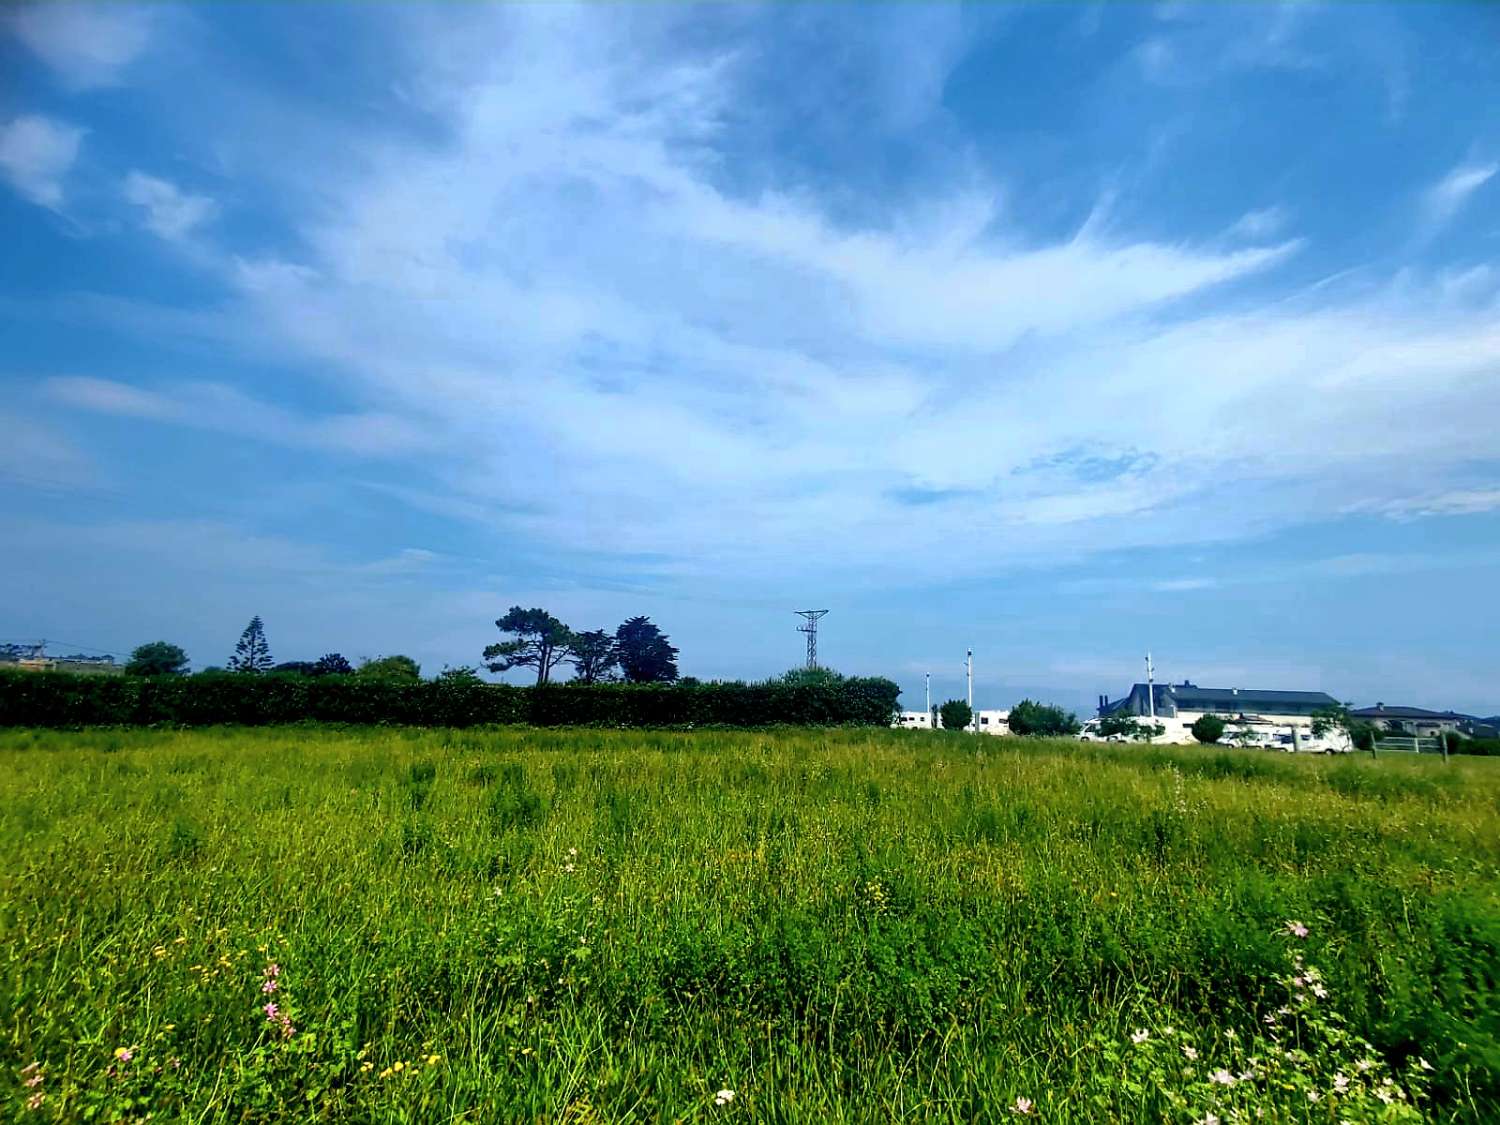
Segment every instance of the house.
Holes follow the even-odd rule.
[[[1156,720],[1166,729],[1155,741],[1170,743],[1191,743],[1191,725],[1203,715],[1212,714],[1224,719],[1232,730],[1243,730],[1250,744],[1298,749],[1329,749],[1329,739],[1313,739],[1311,727],[1317,713],[1340,706],[1338,700],[1324,692],[1230,688],[1204,688],[1186,680],[1177,684],[1135,684],[1126,696],[1114,702],[1101,695],[1098,710],[1099,717],[1124,714],[1148,719],[1153,701]]]
[[[1008,724],[1009,710],[996,710],[978,709],[975,713],[975,729],[982,733],[1000,736],[1011,734]]]
[[[1374,707],[1363,708],[1351,711],[1351,716],[1368,722],[1388,732],[1425,737],[1431,737],[1451,731],[1467,732],[1480,724],[1473,717],[1449,711],[1435,711],[1405,706],[1389,706],[1378,702]]]
[[[893,719],[892,726],[899,729],[934,729],[934,716],[926,712],[918,711],[902,711]]]

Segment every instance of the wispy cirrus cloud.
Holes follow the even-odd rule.
[[[52,69],[62,83],[75,91],[115,85],[122,81],[128,68],[147,48],[158,8],[126,3],[98,3],[62,0],[14,5],[3,21],[16,38]]]
[[[186,192],[169,181],[134,170],[123,181],[123,193],[126,200],[143,211],[142,220],[145,226],[160,237],[169,241],[182,240],[214,216],[217,209],[215,201],[209,197]]]
[[[0,174],[18,194],[31,202],[55,211],[62,207],[65,196],[64,181],[77,157],[84,129],[36,113],[17,117],[0,126]]]

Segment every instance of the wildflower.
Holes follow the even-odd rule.
[[[1308,927],[1299,921],[1288,921],[1285,925],[1285,933],[1296,938],[1306,938],[1309,933]]]
[[[1184,1045],[1182,1048],[1183,1053],[1188,1060],[1196,1060],[1198,1056],[1198,1053],[1196,1049],[1188,1045]]]
[[[568,854],[570,858],[575,858],[578,854],[578,850],[574,847],[570,847],[568,850]],[[732,1092],[729,1093],[732,1099]]]
[[[1225,1069],[1221,1068],[1210,1075],[1210,1081],[1225,1086],[1231,1086],[1235,1084],[1236,1080],[1234,1076]]]
[[[717,1106],[722,1107],[732,1102],[735,1096],[735,1091],[726,1088],[720,1090],[715,1094],[714,1103]]]
[[[278,981],[274,978],[267,978],[263,983],[261,987],[261,991],[266,994],[274,993],[278,987]]]
[[[405,1069],[406,1065],[404,1060],[399,1060],[393,1064],[393,1071],[398,1073]]]
[[[24,1082],[25,1088],[34,1088],[42,1083],[44,1079],[42,1074],[38,1073],[33,1075]]]
[[[279,1009],[277,1004],[273,1001],[265,1004],[263,1010],[268,1021],[274,1022],[278,1020],[279,1014]]]
[[[1132,1043],[1138,1045],[1146,1042],[1149,1038],[1149,1032],[1145,1029],[1138,1029],[1130,1035]]]
[[[1375,1065],[1372,1059],[1365,1058],[1357,1061],[1356,1066],[1361,1073],[1365,1073],[1372,1069]]]
[[[562,869],[564,873],[573,873],[575,870],[575,864],[571,863],[564,864]]]
[[[372,1061],[366,1060],[361,1065],[360,1069],[362,1073],[367,1073],[373,1069],[374,1065]]]
[[[388,1066],[380,1071],[378,1077],[383,1080],[388,1078],[394,1073],[393,1068]]]
[[[123,1063],[131,1061],[133,1057],[133,1048],[123,1046],[115,1048],[114,1055],[115,1059]]]
[[[1175,1028],[1168,1026],[1163,1029],[1163,1034],[1167,1035],[1171,1035],[1175,1034]]]
[[[21,1069],[21,1074],[26,1075],[40,1069],[41,1065],[39,1061],[32,1061],[34,1062]]]
[[[1424,1071],[1431,1072],[1434,1068],[1425,1058],[1419,1056],[1416,1060],[1418,1067]]]
[[[1206,1113],[1204,1117],[1195,1122],[1195,1125],[1220,1125],[1221,1120],[1217,1115],[1210,1112]]]
[[[431,1054],[426,1057],[426,1062],[429,1067],[437,1065],[441,1060],[441,1056],[437,1054]]]
[[[1316,1103],[1321,1099],[1321,1095],[1315,1090],[1307,1090],[1307,1097],[1310,1102]]]
[[[29,1097],[26,1103],[27,1110],[38,1110],[44,1102],[45,1096],[43,1092],[38,1092]]]
[[[1232,1040],[1238,1036],[1236,1032],[1232,1027],[1225,1030],[1224,1034],[1226,1038]]]
[[[1381,1100],[1384,1104],[1389,1105],[1393,1104],[1394,1099],[1390,1091],[1387,1087],[1382,1086],[1375,1090],[1375,1096]]]
[[[1021,1115],[1028,1115],[1032,1114],[1034,1108],[1034,1104],[1031,1099],[1019,1095],[1011,1108],[1012,1112]]]
[[[1273,1013],[1269,1013],[1263,1017],[1263,1022],[1269,1026],[1274,1026],[1278,1021],[1277,1015]]]
[[[269,978],[278,978],[281,972],[281,968],[278,963],[270,963],[263,972],[263,975]]]
[[[1349,1078],[1341,1073],[1334,1076],[1333,1085],[1333,1092],[1342,1094],[1347,1091],[1349,1084]]]

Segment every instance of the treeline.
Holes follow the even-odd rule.
[[[312,677],[294,674],[101,677],[60,673],[0,672],[0,726],[71,727],[110,725],[206,726],[223,724],[262,725],[303,721],[457,727],[487,724],[624,727],[732,727],[866,725],[887,727],[898,703],[899,686],[883,677],[795,676],[759,683],[723,682],[548,684],[527,687],[483,682],[470,675],[448,675],[434,680],[401,681],[337,674]]]

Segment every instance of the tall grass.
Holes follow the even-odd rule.
[[[1473,1121],[1500,1115],[1500,777],[1494,761],[1312,761],[1248,751],[1110,747],[883,731],[699,732],[281,728],[190,731],[0,732],[0,936],[4,945],[3,1094],[8,1116],[36,1119],[343,1120],[995,1120],[1028,1108],[1047,1120],[1197,1119],[1231,1093],[1272,1120],[1371,1120],[1386,1107],[1335,1092],[1334,1079],[1367,1064],[1400,1077],[1398,1111]],[[1294,1081],[1265,1078],[1263,1061],[1230,1060],[1249,1041],[1246,1057],[1295,1046]],[[1292,955],[1306,958],[1326,1000],[1286,984]],[[1211,1084],[1209,1063],[1240,1073],[1235,1090]],[[1305,940],[1285,934],[1288,919],[1307,924]]]

